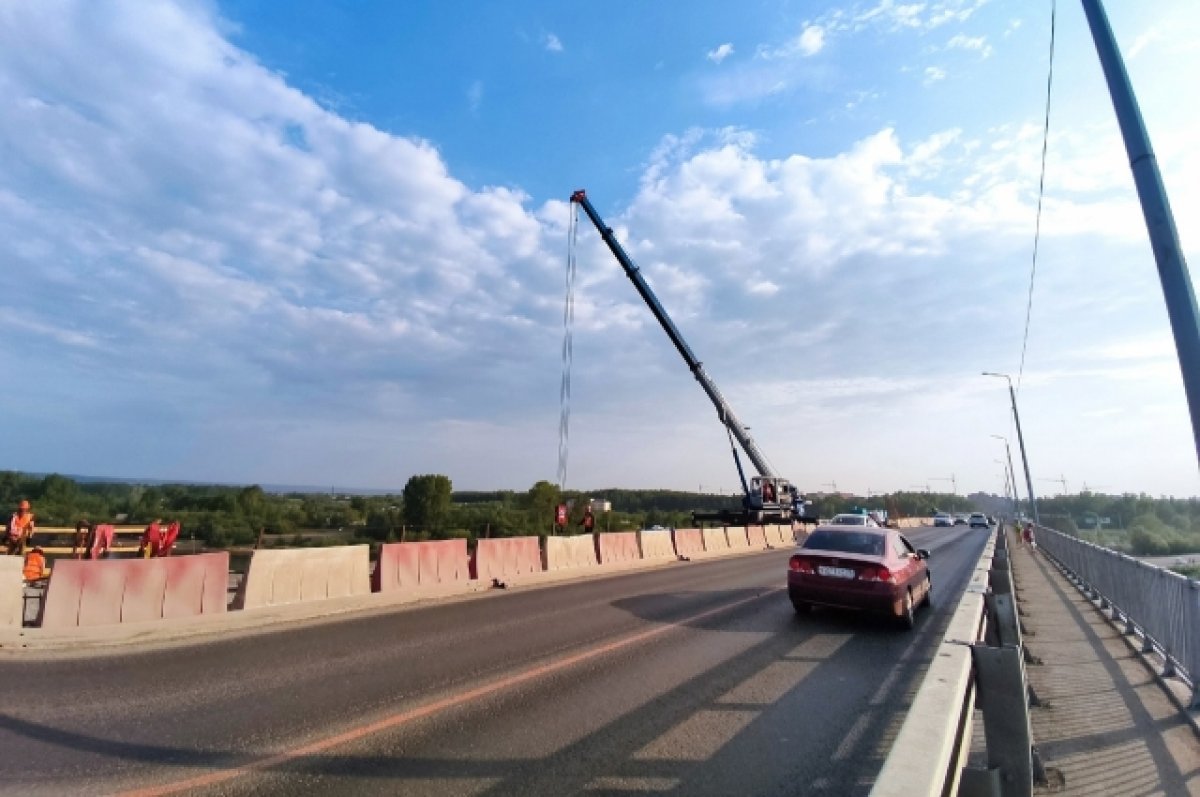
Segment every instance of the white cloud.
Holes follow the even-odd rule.
[[[822,27],[815,25],[810,25],[805,27],[796,43],[798,51],[805,56],[811,56],[817,54],[823,49],[825,42],[825,33]]]
[[[468,106],[472,112],[478,111],[481,106],[484,95],[484,86],[482,81],[477,80],[472,82],[467,91],[467,98]]]
[[[957,49],[978,52],[981,58],[987,58],[991,56],[993,51],[985,36],[969,37],[963,34],[957,34],[948,40],[946,46],[946,50]]]
[[[1128,49],[1126,55],[1131,60],[1136,59],[1145,48],[1154,43],[1162,39],[1162,34],[1158,26],[1153,26],[1138,35],[1134,42]]]
[[[734,53],[734,46],[730,43],[723,43],[716,48],[706,53],[706,58],[714,63],[721,64],[726,58]]]
[[[946,71],[940,67],[934,66],[925,67],[924,74],[924,83],[927,85],[944,80],[947,76]]]
[[[543,39],[544,46],[547,51],[558,53],[565,51],[563,45],[557,35],[553,33],[546,33]]]

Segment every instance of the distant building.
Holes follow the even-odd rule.
[[[611,501],[593,498],[589,500],[589,505],[593,512],[610,512],[612,509]]]

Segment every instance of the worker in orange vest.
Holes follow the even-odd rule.
[[[27,582],[32,582],[43,578],[46,567],[46,560],[43,552],[40,547],[36,547],[26,554],[22,573],[23,579]]]
[[[31,541],[35,528],[34,518],[29,500],[21,500],[17,511],[11,517],[6,527],[5,542],[7,555],[22,555],[27,544]]]
[[[162,542],[161,519],[157,518],[146,527],[140,540],[138,556],[142,558],[150,558],[157,555],[158,549]]]

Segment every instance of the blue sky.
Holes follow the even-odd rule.
[[[0,467],[129,477],[399,488],[412,473],[445,472],[460,489],[521,488],[555,475],[566,233],[571,190],[586,188],[775,467],[807,489],[892,490],[923,486],[1000,491],[1002,446],[990,434],[1012,434],[1004,385],[980,370],[1018,371],[1033,234],[1049,35],[1049,5],[950,0],[911,3],[677,2],[568,5],[557,3],[77,2],[48,0],[0,6],[0,285],[8,299],[0,364],[11,376],[0,402],[7,446]],[[1195,496],[1198,467],[1163,300],[1107,94],[1079,7],[1060,6],[1042,244],[1020,404],[1038,491],[1093,489]],[[569,487],[628,486],[729,489],[736,483],[724,435],[707,401],[594,232],[580,232]],[[1109,8],[1162,168],[1188,259],[1195,261],[1200,175],[1191,75],[1200,73],[1200,10],[1181,0],[1158,0]]]

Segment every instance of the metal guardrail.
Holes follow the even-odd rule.
[[[1035,779],[1043,777],[1040,761],[1032,742],[1028,712],[1030,694],[1025,669],[1025,653],[1016,606],[1005,534],[1000,530],[988,542],[945,633],[872,790],[871,797],[950,797],[1026,797],[1032,794]],[[986,748],[986,767],[968,766],[976,704],[982,715]]]
[[[1109,549],[1076,538],[1045,526],[1038,526],[1036,544],[1101,604],[1102,609],[1111,609],[1116,620],[1126,622],[1126,633],[1140,635],[1143,640],[1143,652],[1159,651],[1164,661],[1163,677],[1182,676],[1192,688],[1191,709],[1200,707],[1200,582]]]

